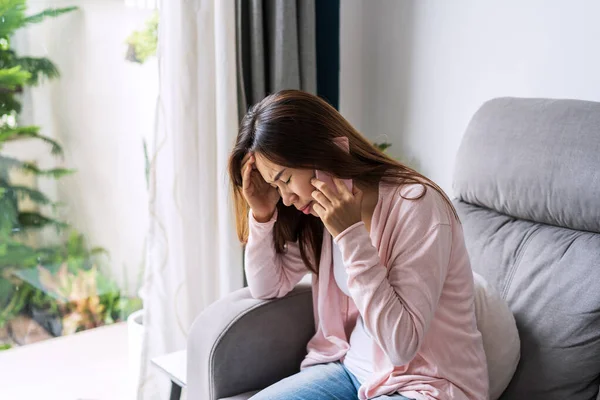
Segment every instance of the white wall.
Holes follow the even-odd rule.
[[[600,53],[598,49],[600,2],[593,0],[517,0],[495,1],[469,0],[380,0],[374,1],[344,0],[341,4],[341,112],[366,135],[374,139],[390,138],[392,154],[415,159],[416,166],[450,193],[455,156],[463,133],[472,115],[483,102],[491,98],[503,96],[568,98],[600,101]]]
[[[154,126],[156,99],[158,92],[157,63],[152,61],[142,65],[125,61],[126,46],[124,42],[131,31],[142,28],[151,11],[125,7],[123,0],[87,0],[83,1],[60,2],[60,6],[78,5],[81,10],[29,27],[17,37],[18,47],[24,54],[49,57],[58,67],[63,77],[28,92],[25,97],[23,118],[26,122],[42,126],[42,133],[55,138],[63,145],[65,152],[64,167],[77,169],[77,173],[60,181],[39,182],[45,193],[54,194],[59,201],[65,203],[64,216],[76,229],[85,234],[90,245],[104,247],[110,252],[110,270],[113,277],[132,292],[135,288],[143,262],[144,244],[148,221],[148,195],[146,189],[142,139],[152,137]],[[55,167],[55,161],[50,157],[46,146],[22,143],[13,150],[21,157],[37,161],[43,167]],[[30,14],[47,6],[59,7],[54,1],[32,3]]]

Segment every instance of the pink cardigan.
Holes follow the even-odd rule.
[[[395,185],[381,182],[379,189],[379,199],[373,214],[370,234],[362,221],[348,228],[334,239],[341,250],[348,275],[348,285],[351,297],[346,296],[337,286],[332,271],[332,237],[325,229],[318,279],[313,275],[313,301],[317,332],[307,345],[308,353],[301,367],[341,360],[349,349],[348,340],[360,312],[374,343],[374,374],[359,388],[359,398],[363,400],[395,392],[418,400],[425,399],[484,400],[488,398],[488,380],[486,360],[481,336],[476,326],[474,303],[474,282],[460,224],[455,219],[441,196],[430,187],[420,200],[406,200],[399,195],[410,198],[420,194],[423,189],[421,185]],[[286,255],[277,256],[273,248],[272,231],[277,215],[268,222],[260,223],[250,216],[250,234],[246,250],[246,273],[252,297],[264,299],[284,297],[308,271],[301,260],[297,243],[288,243]]]

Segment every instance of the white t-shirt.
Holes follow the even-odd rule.
[[[343,363],[346,367],[358,380],[361,384],[367,380],[373,371],[373,342],[364,325],[362,317],[359,316],[357,320],[356,325],[351,334],[349,342],[350,346]],[[343,293],[350,296],[347,284],[348,277],[344,266],[341,252],[337,244],[333,243],[333,256],[334,276],[337,284]]]

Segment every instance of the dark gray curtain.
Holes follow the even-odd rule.
[[[298,89],[317,94],[316,37],[315,0],[236,0],[237,36],[238,90],[240,119],[251,105],[261,100],[268,94],[284,89]]]
[[[337,109],[339,109],[339,81],[340,59],[340,0],[317,1],[315,10],[316,20],[316,30],[317,78],[317,94],[328,102]]]

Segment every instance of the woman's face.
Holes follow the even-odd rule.
[[[318,215],[313,211],[312,206],[314,200],[311,195],[315,189],[310,180],[315,176],[314,170],[306,169],[298,169],[280,166],[268,160],[259,154],[255,154],[256,166],[259,172],[265,181],[277,189],[282,198],[283,202],[286,206],[293,206],[306,214],[311,214],[316,217]]]

